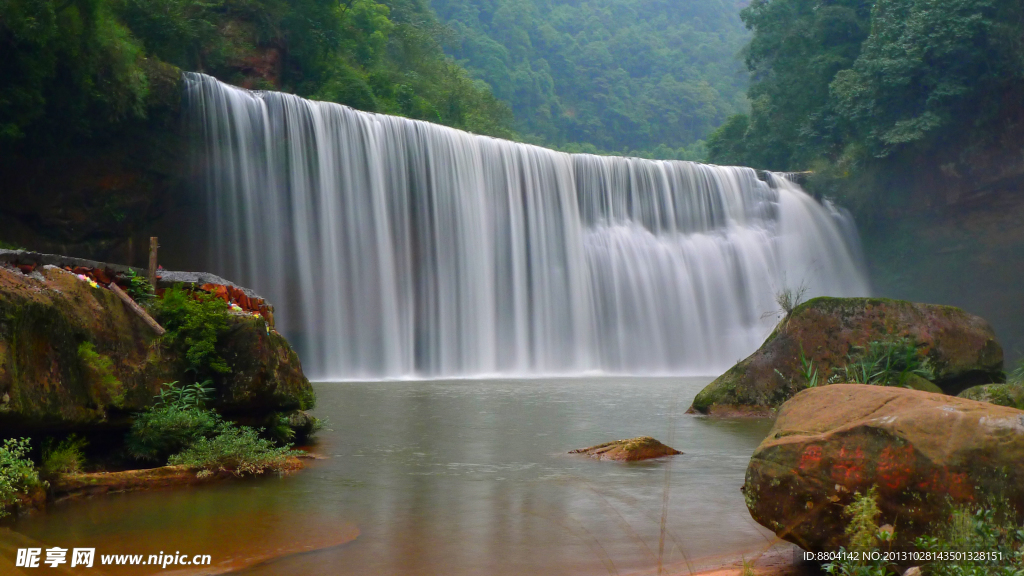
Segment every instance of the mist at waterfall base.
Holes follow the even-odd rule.
[[[275,304],[278,329],[297,345],[309,378],[321,380],[601,373],[644,375],[717,374],[758,347],[778,319],[775,293],[785,288],[806,288],[806,296],[862,296],[869,292],[855,227],[847,215],[827,202],[817,202],[784,176],[685,162],[567,154],[398,117],[373,114],[275,92],[252,92],[223,84],[207,75],[188,73],[185,78],[191,129],[197,137],[197,184],[204,205],[208,269],[255,290]]]

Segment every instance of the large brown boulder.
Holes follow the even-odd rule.
[[[0,435],[31,435],[39,432],[82,431],[128,427],[131,415],[151,404],[164,383],[189,380],[194,377],[183,372],[183,362],[157,334],[108,289],[92,286],[70,273],[50,265],[24,273],[15,268],[0,267]],[[230,416],[262,417],[271,412],[308,408],[313,404],[313,390],[302,372],[299,360],[284,338],[269,330],[265,323],[242,316],[232,317],[230,331],[218,344],[218,353],[227,360],[233,371],[217,378],[217,407]]]
[[[947,518],[950,503],[976,501],[988,494],[1005,495],[1018,510],[1024,510],[1024,411],[948,396],[900,388],[847,384],[839,384],[805,390],[781,406],[775,425],[750,460],[743,489],[747,505],[753,518],[785,539],[809,551],[833,551],[848,543],[844,531],[848,521],[842,510],[858,491],[861,495],[876,486],[881,514],[878,524],[894,526],[896,549],[910,549],[915,538]]]
[[[699,393],[693,401],[692,411],[708,414],[745,414],[768,415],[809,383],[802,372],[801,353],[818,373],[819,384],[825,383],[873,342],[883,342],[903,338],[917,346],[917,353],[934,371],[933,382],[945,393],[955,395],[971,386],[1003,381],[1003,351],[991,327],[985,320],[954,307],[875,298],[823,298],[813,299],[795,308],[754,354],[734,366]]]

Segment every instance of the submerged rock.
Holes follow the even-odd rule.
[[[583,454],[600,459],[605,459],[621,461],[637,461],[675,455],[684,453],[668,446],[651,437],[643,436],[630,439],[619,440],[597,445],[587,448],[572,450],[570,454]]]
[[[17,269],[0,267],[0,435],[31,435],[38,432],[83,431],[124,428],[130,424],[130,414],[148,406],[165,382],[186,381],[192,376],[182,373],[182,361],[141,318],[107,289],[79,280],[75,275],[50,265],[32,269],[30,276]],[[269,330],[265,323],[248,317],[232,316],[230,332],[218,343],[218,351],[228,362],[233,371],[216,379],[216,407],[228,415],[245,414],[252,416],[312,407],[314,397],[312,388],[303,374],[298,357],[284,338]]]
[[[1004,494],[1019,511],[1024,508],[1024,411],[969,400],[908,389],[854,384],[839,384],[804,390],[781,407],[775,425],[750,459],[743,490],[751,517],[783,538],[809,551],[831,551],[847,545],[843,507],[851,503],[856,492],[863,494],[875,486],[881,511],[878,525],[891,524],[895,530],[895,549],[911,549],[915,538],[948,517],[950,503],[975,501],[987,494]]]
[[[971,386],[1003,381],[1003,352],[990,325],[983,319],[953,307],[874,298],[816,298],[796,307],[754,354],[734,366],[710,384],[695,397],[690,411],[718,415],[767,415],[809,384],[802,371],[801,354],[818,374],[818,385],[825,384],[830,376],[851,362],[850,357],[874,342],[906,338],[917,346],[917,353],[934,371],[933,384],[945,393],[954,395]],[[916,379],[913,387],[931,389],[925,382]]]

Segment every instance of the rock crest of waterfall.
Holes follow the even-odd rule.
[[[203,74],[187,73],[186,98],[192,129],[197,139],[197,183],[207,208],[211,270],[260,292],[276,303],[279,329],[297,342],[307,373],[323,379],[576,374],[590,372],[641,374],[715,374],[756,349],[776,323],[774,293],[805,286],[807,296],[864,296],[869,291],[855,228],[847,214],[826,202],[819,203],[782,175],[686,162],[569,154],[469,133],[421,121],[369,113],[276,92],[253,92],[229,86]]]

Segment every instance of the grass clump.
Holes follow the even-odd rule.
[[[92,343],[87,341],[80,344],[77,351],[80,362],[89,376],[95,402],[103,404],[119,404],[123,399],[124,392],[122,383],[114,374],[114,364],[110,357],[96,351]]]
[[[164,337],[171,346],[182,355],[190,371],[204,376],[210,373],[229,373],[230,369],[226,362],[217,352],[216,348],[219,338],[229,329],[228,304],[203,291],[190,291],[177,287],[166,289],[162,298],[154,302],[153,307],[158,321],[167,331]]]
[[[922,536],[915,542],[918,548],[927,552],[968,551],[985,552],[986,554],[965,559],[931,563],[927,567],[927,574],[937,576],[1018,576],[1024,573],[1024,526],[1017,524],[1012,506],[1004,499],[991,498],[982,503],[966,504],[953,506],[948,521],[937,529],[937,536]]]
[[[81,472],[85,465],[86,460],[84,452],[88,443],[85,439],[73,434],[60,442],[50,439],[44,442],[42,452],[42,463],[40,467],[40,472],[42,476],[51,478],[66,474]]]
[[[830,381],[906,387],[911,376],[915,375],[930,381],[934,379],[935,375],[926,358],[922,358],[918,353],[916,344],[908,338],[899,338],[894,340],[870,342],[866,348],[861,348],[859,353],[847,356],[851,362],[838,371]]]
[[[34,487],[41,485],[40,479],[32,461],[27,457],[30,447],[30,440],[26,438],[5,440],[0,447],[0,518],[8,515],[7,507],[18,503],[20,494],[25,494]]]
[[[267,471],[283,471],[286,467],[288,459],[299,453],[287,447],[278,447],[271,441],[260,437],[257,430],[250,427],[227,425],[214,438],[200,438],[185,450],[169,459],[170,465],[180,465],[199,470],[199,477],[211,475],[219,471],[229,471],[236,475],[261,474]]]

